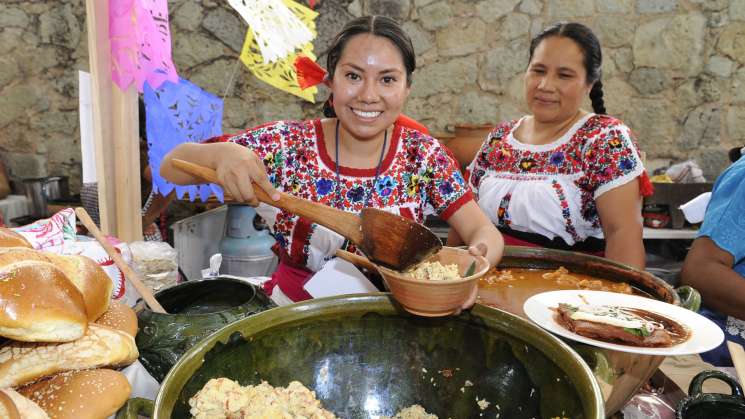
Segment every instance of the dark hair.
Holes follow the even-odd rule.
[[[735,162],[739,160],[744,154],[745,156],[745,146],[741,147],[736,147],[729,150],[728,156],[731,162]]]
[[[584,58],[583,62],[586,70],[586,82],[593,85],[589,94],[592,104],[594,112],[598,114],[605,114],[606,110],[604,104],[601,77],[602,54],[601,49],[600,42],[591,29],[582,24],[574,22],[559,22],[545,29],[533,38],[530,45],[529,55],[529,59],[532,59],[534,51],[543,40],[550,37],[565,37],[571,39],[579,46],[583,53]]]
[[[138,103],[139,129],[139,134],[141,139],[147,140],[146,125],[146,110],[143,98],[141,95],[138,99]]]
[[[413,73],[416,67],[416,59],[413,45],[409,37],[395,20],[385,16],[374,15],[360,17],[348,22],[336,36],[333,41],[327,55],[327,64],[328,78],[333,79],[336,66],[348,41],[353,37],[359,34],[372,34],[389,39],[397,47],[401,54],[406,70],[407,84],[411,84]],[[328,117],[335,117],[332,101],[332,96],[324,103],[323,114]]]

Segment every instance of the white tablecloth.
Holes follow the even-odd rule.
[[[2,214],[2,218],[6,225],[6,226],[15,227],[10,224],[11,219],[27,215],[29,215],[28,200],[24,195],[9,195],[4,199],[0,200],[0,213]]]

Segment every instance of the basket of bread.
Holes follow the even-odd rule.
[[[34,250],[24,238],[11,230],[0,228],[0,418],[104,418],[116,412],[128,400],[131,389],[126,377],[114,369],[131,364],[138,358],[138,352],[134,338],[137,331],[137,317],[127,305],[111,301],[112,282],[96,262],[83,256],[66,256]]]

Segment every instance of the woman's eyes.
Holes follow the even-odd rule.
[[[542,68],[535,68],[531,69],[531,72],[535,74],[542,75],[547,74],[546,70]],[[558,76],[562,79],[570,79],[574,77],[574,74],[570,73],[559,73]]]
[[[393,76],[383,76],[380,81],[384,84],[392,84],[396,82],[397,78]],[[356,73],[350,72],[345,74],[346,78],[353,81],[357,81],[361,80],[361,76]]]

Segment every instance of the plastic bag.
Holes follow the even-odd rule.
[[[665,174],[671,178],[674,183],[702,183],[706,182],[703,172],[696,162],[692,160],[688,160],[671,166],[666,170]]]
[[[144,283],[155,291],[176,284],[178,279],[177,251],[165,242],[154,242],[138,241],[130,244],[129,246],[132,256],[134,268],[142,277]]]

